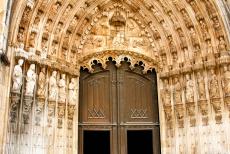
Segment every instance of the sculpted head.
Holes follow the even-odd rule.
[[[213,75],[215,74],[215,70],[213,69],[210,70],[212,76]]]
[[[30,67],[31,70],[35,70],[35,64],[31,64]]]
[[[186,74],[186,80],[190,80],[190,75],[188,74]]]
[[[18,62],[19,65],[22,66],[24,62],[24,60],[23,59],[19,59]]]
[[[225,73],[226,72],[228,71],[228,67],[225,65],[223,68]]]
[[[74,83],[75,82],[75,78],[71,78],[71,82]]]
[[[174,79],[174,83],[177,83],[179,81],[178,77],[175,77]]]
[[[169,82],[168,79],[165,79],[163,80],[164,86],[167,86]]]
[[[53,77],[56,77],[57,73],[56,71],[53,71],[52,74]]]
[[[62,74],[61,77],[63,79],[65,79],[65,74]]]
[[[41,72],[45,73],[46,70],[44,66],[41,70]]]

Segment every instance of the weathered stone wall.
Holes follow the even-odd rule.
[[[229,74],[229,40],[230,36],[229,21],[229,0],[217,1],[204,0],[200,2],[189,0],[174,0],[169,2],[162,0],[154,1],[138,1],[128,2],[125,6],[113,4],[105,4],[84,3],[80,1],[59,1],[19,0],[15,1],[10,25],[6,22],[9,5],[7,0],[0,0],[0,52],[6,52],[11,63],[10,67],[0,63],[0,153],[54,153],[77,153],[77,133],[78,109],[72,115],[73,107],[68,105],[70,78],[77,78],[80,65],[92,71],[91,62],[95,59],[105,67],[107,57],[113,55],[118,63],[122,61],[122,55],[129,57],[132,65],[140,60],[145,62],[145,72],[155,67],[158,71],[158,84],[162,153],[230,153],[229,112],[229,95],[228,91],[230,87]],[[45,78],[50,79],[53,71],[57,71],[56,81],[58,85],[62,74],[66,74],[65,82],[66,88],[66,98],[65,102],[57,95],[55,100],[49,97],[50,93],[50,80],[45,83],[46,92],[42,96],[37,93],[41,85],[39,81],[40,71],[45,67]],[[121,29],[119,34],[113,36],[108,32],[109,20],[114,13],[117,7],[125,18],[127,13],[128,35],[124,35],[126,29]],[[22,86],[19,91],[12,91],[12,78],[13,70],[21,57],[25,61],[21,67],[23,75]],[[31,64],[35,64],[36,85],[32,96],[24,93],[28,90],[27,83],[34,85],[32,78],[27,76],[28,71]],[[7,35],[10,27],[9,39],[7,45]],[[69,122],[73,122],[72,127],[68,127]],[[100,54],[96,52],[108,50]],[[164,7],[167,2],[170,7]],[[135,14],[129,10],[136,10]],[[137,5],[143,6],[140,10]],[[103,11],[103,7],[108,9]]]
[[[3,151],[5,147],[6,139],[6,133],[8,117],[8,111],[10,84],[11,83],[10,78],[11,66],[5,66],[5,65],[0,59],[0,118],[0,144],[0,153],[3,153]],[[10,1],[4,0],[0,0],[0,54],[5,53],[6,53],[9,59],[9,61],[12,61],[13,58],[12,53],[10,50],[7,52],[7,39],[9,26],[9,22],[8,22],[10,18],[9,19],[10,13],[10,5],[11,5]]]

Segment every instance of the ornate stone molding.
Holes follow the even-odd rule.
[[[115,61],[116,62],[116,66],[119,67],[121,63],[121,62],[127,60],[129,63],[130,61],[130,68],[133,69],[136,64],[139,65],[142,61],[141,66],[145,67],[144,68],[143,73],[147,73],[147,71],[152,71],[152,69],[156,69],[154,70],[159,71],[161,70],[161,66],[159,61],[156,57],[156,59],[148,57],[139,53],[134,52],[130,51],[122,50],[108,50],[100,52],[99,52],[88,55],[79,60],[79,65],[83,67],[83,69],[87,69],[86,68],[90,71],[88,72],[92,72],[94,71],[92,67],[94,65],[94,61],[97,61],[97,63],[101,63],[103,68],[106,68],[106,62],[109,61],[110,56],[114,62]]]

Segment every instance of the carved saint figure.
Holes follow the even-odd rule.
[[[125,44],[125,40],[124,35],[122,32],[118,32],[120,33],[117,33],[116,37],[114,37],[113,41],[113,45],[117,47],[118,46],[123,46]]]
[[[173,91],[174,100],[175,102],[173,103],[177,104],[181,104],[182,102],[182,88],[178,78],[177,76],[174,80],[174,84]]]
[[[77,102],[77,87],[78,89],[77,85],[76,80],[75,78],[72,78],[70,84],[69,85],[69,89],[68,87],[69,91],[69,104],[71,105],[75,105]]]
[[[205,88],[205,84],[204,79],[200,72],[198,72],[197,75],[197,82],[198,86],[199,98],[201,100],[205,100],[206,99]]]
[[[20,43],[18,48],[17,51],[21,53],[25,53],[26,51],[24,49],[24,44],[22,43]]]
[[[203,37],[205,40],[210,39],[210,35],[208,31],[208,28],[204,20],[202,19],[203,20],[199,20],[199,22],[201,29]]]
[[[57,80],[56,82],[57,72],[55,71],[53,71],[51,76],[49,80],[49,100],[51,101],[55,101],[57,96],[57,89],[58,91],[57,86]]]
[[[210,71],[211,74],[209,75],[211,75],[209,79],[209,90],[210,98],[219,98],[218,82],[217,75],[216,77],[215,71],[216,70],[212,69]]]
[[[42,49],[40,56],[41,56],[41,59],[46,59],[47,57],[47,55],[48,49],[45,45]]]
[[[220,37],[219,40],[219,45],[218,46],[219,52],[226,52],[227,51],[226,46],[226,45],[225,41],[223,37]]]
[[[46,78],[45,74],[46,76],[45,72],[45,68],[42,68],[40,74],[39,72],[38,85],[37,95],[40,96],[45,96],[46,89],[45,85],[46,87]]]
[[[200,43],[198,43],[198,38],[196,33],[194,27],[191,27],[190,30],[190,34],[193,47],[194,46],[195,46]]]
[[[193,92],[194,84],[192,79],[191,79],[189,74],[186,74],[186,87],[185,88],[186,92],[185,96],[186,94],[186,101],[189,102],[194,102],[194,90]]]
[[[230,96],[230,71],[229,71],[227,66],[224,66],[224,70],[223,74],[222,85],[224,92],[225,97],[228,96]],[[229,64],[229,68],[230,70],[230,66]]]
[[[27,80],[26,85],[25,95],[32,96],[33,96],[33,94],[36,82],[36,77],[35,68],[35,64],[31,64],[28,71],[27,72],[26,82]]]
[[[171,104],[171,94],[170,87],[168,79],[165,79],[164,81],[163,90],[162,88],[161,93],[162,103],[166,106],[172,105]]]
[[[16,92],[20,92],[22,84],[23,75],[22,72],[22,68],[21,68],[23,64],[24,60],[23,62],[23,59],[19,59],[18,62],[18,64],[14,67],[13,74],[13,82],[12,91]]]
[[[61,79],[60,79],[58,84],[59,88],[59,100],[58,98],[59,102],[65,102],[66,98],[66,85],[65,74],[62,74],[61,77]]]

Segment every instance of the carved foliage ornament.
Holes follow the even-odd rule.
[[[131,52],[127,51],[121,51],[115,50],[117,51],[105,51],[92,54],[85,57],[79,62],[81,66],[85,69],[87,68],[90,71],[88,72],[92,72],[94,71],[92,67],[94,65],[94,61],[97,61],[97,63],[100,63],[105,70],[106,66],[106,62],[109,61],[110,56],[114,62],[115,61],[116,62],[116,66],[119,67],[122,61],[123,61],[127,60],[130,64],[130,68],[133,69],[136,64],[140,64],[141,61],[143,63],[140,65],[144,67],[143,73],[147,73],[148,71],[152,71],[152,69],[160,70],[161,68],[160,64],[159,59],[153,59],[138,53]],[[98,58],[95,58],[96,57]]]

